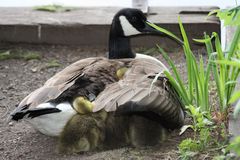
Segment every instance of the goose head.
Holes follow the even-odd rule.
[[[130,40],[130,38],[138,35],[149,34],[161,34],[161,32],[155,29],[150,26],[151,22],[149,22],[143,12],[137,9],[129,8],[125,8],[116,13],[114,17],[111,25],[109,43],[109,58],[111,59],[124,58],[135,58],[136,55],[131,51]]]

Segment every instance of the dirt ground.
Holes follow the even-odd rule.
[[[157,146],[152,147],[136,148],[127,147],[123,148],[97,152],[90,152],[81,154],[69,155],[63,155],[58,153],[56,149],[57,138],[50,137],[43,135],[24,122],[20,122],[18,123],[12,122],[5,124],[6,117],[10,114],[8,113],[13,110],[16,104],[20,102],[25,96],[35,89],[41,86],[46,80],[66,66],[80,59],[93,56],[104,56],[106,51],[103,49],[95,49],[86,47],[84,48],[76,47],[54,46],[26,45],[1,45],[0,50],[18,50],[38,52],[41,56],[41,60],[31,60],[27,61],[22,59],[12,59],[0,61],[0,115],[1,119],[0,124],[0,159],[4,160],[37,159],[66,159],[70,160],[83,159],[87,159],[91,160],[98,159],[167,159],[169,160],[178,158],[177,146],[180,141],[187,136],[189,136],[187,132],[184,136],[178,136],[178,131],[173,132],[169,137],[168,140]],[[179,52],[170,55],[177,64],[178,68],[184,68],[184,56]],[[58,60],[61,65],[60,67],[56,67],[50,68],[46,67],[50,60]],[[157,54],[157,58],[162,59],[162,57]],[[181,74],[186,74],[183,69]]]

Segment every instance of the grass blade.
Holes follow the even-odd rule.
[[[194,88],[194,80],[192,75],[194,74],[192,63],[193,59],[192,53],[189,43],[185,30],[181,21],[180,17],[178,17],[179,25],[182,36],[183,37],[184,45],[183,47],[186,58],[187,67],[188,75],[188,87],[191,104],[192,102],[193,104],[194,96],[193,92]]]
[[[179,38],[176,36],[171,32],[167,30],[152,23],[148,22],[146,22],[147,24],[161,32],[169,36],[181,44],[183,44],[183,41]]]
[[[173,71],[175,78],[176,76],[176,81],[179,87],[178,91],[179,90],[181,90],[181,93],[178,95],[182,95],[184,98],[184,102],[185,100],[184,104],[188,104],[190,103],[189,96],[186,91],[184,84],[181,78],[180,77],[179,72],[178,72],[176,67],[172,61],[168,56],[164,50],[160,47],[157,45],[158,48],[160,52],[163,56],[164,58],[168,63],[171,67]],[[165,72],[163,73],[167,73],[169,72]],[[172,81],[174,80],[170,81],[170,82],[174,82]]]
[[[231,104],[237,101],[240,97],[240,91],[238,91],[234,93],[229,101],[229,104]]]

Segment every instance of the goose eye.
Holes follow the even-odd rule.
[[[133,16],[131,19],[132,22],[136,22],[137,18],[138,17]]]

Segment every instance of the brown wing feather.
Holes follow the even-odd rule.
[[[124,78],[118,82],[108,85],[102,93],[96,98],[94,112],[104,109],[109,112],[111,111],[115,111],[118,113],[148,112],[152,112],[157,114],[161,119],[162,122],[166,122],[168,128],[173,128],[178,127],[182,125],[184,120],[183,106],[178,96],[175,91],[171,86],[165,76],[161,77],[151,86],[153,79],[156,74],[165,70],[165,67],[155,63],[150,60],[136,59],[129,65],[132,65],[130,69],[127,72]]]
[[[45,83],[43,86],[37,89],[24,98],[19,105],[19,107],[20,107],[31,104],[30,105],[29,107],[33,107],[41,103],[47,102],[48,101],[57,97],[66,90],[73,85],[76,79],[83,75],[86,71],[85,72],[85,67],[90,66],[95,63],[102,60],[108,60],[105,58],[97,57],[99,58],[89,58],[81,60],[78,61],[70,65],[61,71],[56,74],[47,81]]]
[[[99,61],[104,59],[106,58],[99,58],[101,57],[95,58],[95,57],[93,58],[88,58],[80,60],[70,65],[63,70],[59,72],[52,77],[48,80],[45,82],[44,86],[56,86],[64,84],[67,82],[69,82],[73,77],[77,78],[76,76],[82,75],[79,73],[83,73],[83,69],[87,66],[89,66],[97,61]]]
[[[127,72],[125,74],[123,79],[115,83],[108,85],[105,89],[97,98],[95,102],[96,108],[95,106],[94,111],[98,111],[104,108],[108,111],[114,111],[113,106],[115,109],[115,104],[121,105],[133,99],[140,100],[147,93],[141,92],[144,90],[150,91],[149,90],[151,83],[151,81],[146,77],[153,75],[154,75],[160,72],[163,72],[164,68],[154,61],[153,60],[143,59],[135,59],[129,64],[129,68]]]

